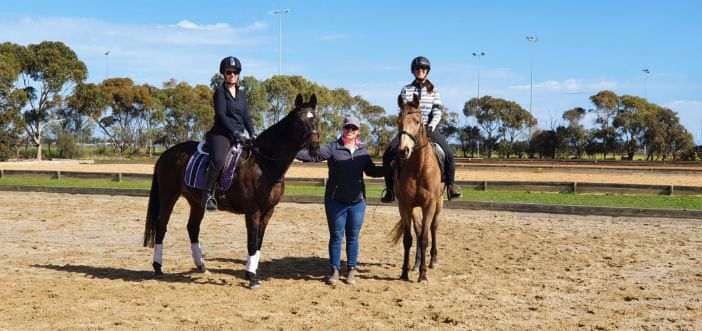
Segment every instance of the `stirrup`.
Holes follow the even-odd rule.
[[[208,194],[208,198],[206,202],[206,207],[205,205],[206,210],[211,211],[215,211],[218,209],[217,202],[213,195]]]

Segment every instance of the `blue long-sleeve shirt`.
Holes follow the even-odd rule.
[[[363,174],[373,177],[382,177],[385,173],[385,169],[381,166],[376,166],[373,162],[366,148],[362,145],[358,145],[354,152],[343,146],[340,139],[334,142],[321,146],[318,154],[314,157],[309,154],[308,150],[304,149],[297,154],[296,158],[304,162],[316,162],[327,161],[329,172],[325,190],[325,198],[329,198],[346,203],[353,203],[365,199],[365,185],[363,179]]]

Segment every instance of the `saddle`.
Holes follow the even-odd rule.
[[[190,158],[186,167],[184,182],[189,187],[195,189],[202,190],[206,189],[206,173],[210,158],[208,149],[204,141],[200,141],[196,150]],[[248,149],[239,144],[233,144],[227,155],[224,167],[219,177],[217,184],[217,189],[224,191],[229,189],[236,174],[237,165],[240,163],[241,157]]]

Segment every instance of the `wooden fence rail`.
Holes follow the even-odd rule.
[[[636,194],[675,195],[702,195],[702,186],[666,185],[632,184],[573,182],[520,181],[456,181],[465,189],[473,189],[485,191],[519,191],[565,193]],[[132,180],[151,180],[152,174],[126,173],[92,172],[60,171],[26,170],[0,170],[0,178],[12,176],[47,176],[54,179],[71,178],[83,178],[102,179],[109,178],[115,181]],[[309,178],[287,177],[285,181],[289,184],[296,184],[324,186],[327,180],[323,178]],[[383,185],[383,179],[369,178],[365,180],[368,184]]]

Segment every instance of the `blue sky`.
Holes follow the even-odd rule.
[[[698,142],[702,141],[702,65],[700,61],[702,25],[699,21],[702,3],[693,1],[494,1],[344,1],[47,1],[0,1],[0,41],[9,41],[25,45],[46,40],[60,40],[69,45],[88,66],[91,81],[101,81],[108,71],[110,76],[128,76],[139,82],[158,84],[171,78],[205,84],[216,70],[219,59],[227,55],[236,55],[244,62],[244,74],[264,79],[278,71],[278,18],[269,13],[278,7],[292,10],[284,19],[283,73],[301,75],[330,87],[344,87],[394,112],[395,97],[403,85],[410,81],[409,62],[415,55],[424,55],[432,59],[433,67],[430,77],[438,87],[449,110],[460,112],[465,101],[476,95],[477,71],[481,72],[480,93],[512,99],[529,108],[529,51],[533,56],[534,93],[533,112],[542,128],[558,122],[563,111],[575,106],[592,107],[587,98],[601,89],[610,89],[620,94],[638,94],[676,111]],[[478,50],[486,52],[479,65],[471,53]],[[531,46],[525,39],[525,35],[536,35],[540,40]],[[651,72],[646,81],[642,68],[648,68]]]

